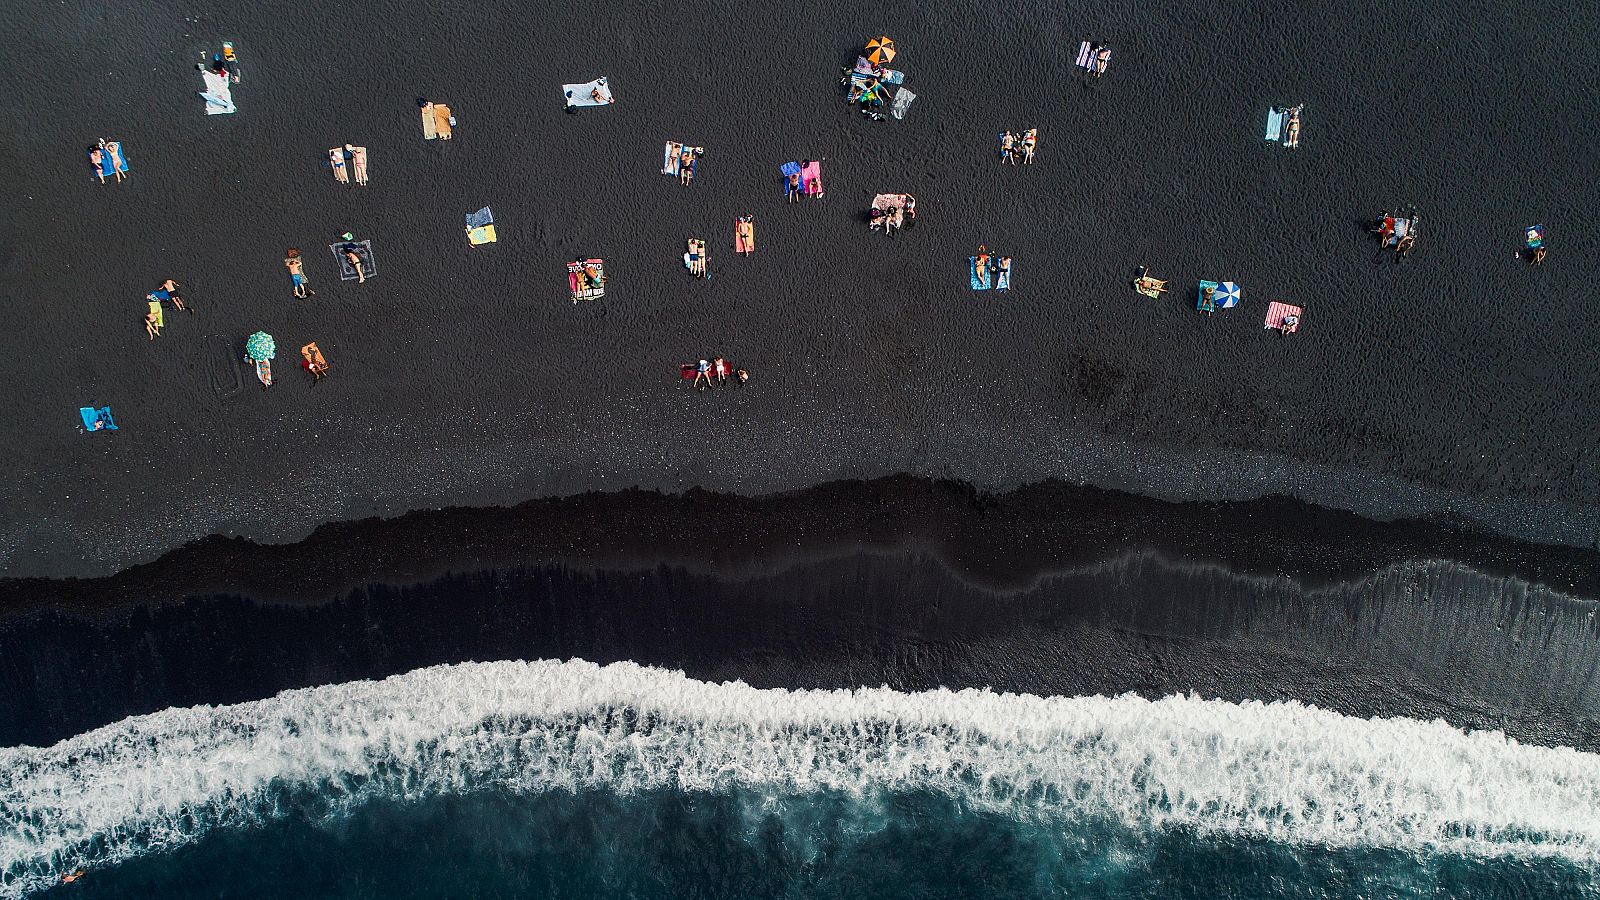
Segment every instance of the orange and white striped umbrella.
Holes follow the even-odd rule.
[[[895,54],[894,44],[891,38],[884,36],[880,36],[867,41],[866,48],[868,61],[875,65],[881,65],[886,64],[894,58]]]

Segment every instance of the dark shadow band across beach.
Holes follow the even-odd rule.
[[[1430,522],[1378,523],[1277,498],[1236,504],[1170,504],[1057,484],[988,496],[961,485],[902,478],[841,484],[760,500],[697,491],[681,498],[637,491],[529,503],[510,509],[442,511],[326,527],[300,545],[257,546],[241,540],[209,539],[108,579],[0,581],[1,745],[50,742],[129,715],[175,706],[255,700],[283,689],[385,676],[432,664],[473,660],[578,657],[680,668],[695,678],[787,687],[983,687],[1051,695],[1189,692],[1235,700],[1295,699],[1348,714],[1442,718],[1461,727],[1501,729],[1521,741],[1600,750],[1600,580],[1592,551],[1532,545]]]

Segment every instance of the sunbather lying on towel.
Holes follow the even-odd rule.
[[[1031,128],[1026,130],[1023,136],[1022,141],[1023,164],[1032,164],[1037,140],[1037,128]]]
[[[363,263],[361,257],[354,245],[347,245],[344,249],[344,256],[349,265],[353,268],[357,275],[358,283],[364,283],[366,275]]]
[[[1296,106],[1289,111],[1285,144],[1288,148],[1297,148],[1301,126],[1300,119],[1300,106]]]
[[[103,184],[105,180],[104,151],[98,146],[92,146],[88,148],[88,161],[95,173]]]
[[[1015,163],[1014,155],[1015,141],[1015,136],[1011,131],[1005,131],[1000,137],[1000,155],[1002,162]]]
[[[679,155],[679,175],[681,184],[687,185],[692,181],[694,165],[696,155],[695,149],[685,145],[681,147]]]

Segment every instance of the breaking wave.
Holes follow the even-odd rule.
[[[1293,703],[1234,703],[1190,697],[1044,698],[969,690],[907,694],[891,690],[791,691],[699,682],[677,673],[635,665],[539,661],[439,666],[385,679],[300,690],[237,706],[173,709],[100,728],[46,748],[0,749],[0,897],[17,897],[53,883],[66,871],[179,848],[217,828],[343,814],[369,799],[417,800],[476,791],[749,792],[772,797],[833,791],[862,797],[893,792],[935,792],[966,806],[1055,827],[1093,819],[1138,832],[1167,829],[1333,847],[1376,847],[1482,856],[1554,857],[1588,867],[1600,864],[1600,755],[1522,745],[1496,732],[1464,732],[1441,722],[1356,719]]]

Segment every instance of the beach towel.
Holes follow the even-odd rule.
[[[1000,269],[997,265],[996,270],[996,276],[995,291],[1008,291],[1010,287],[1011,275],[1010,268]]]
[[[1302,308],[1275,301],[1270,303],[1266,314],[1264,328],[1269,329],[1285,330],[1284,324],[1285,317],[1291,315],[1298,317],[1294,327],[1287,329],[1288,332],[1296,331],[1303,320]]]
[[[88,432],[118,430],[113,418],[111,407],[106,406],[98,409],[91,407],[82,407],[79,411],[83,426]]]
[[[580,84],[566,84],[562,85],[567,107],[603,106],[613,103],[614,99],[608,85],[607,78],[603,76],[593,81]],[[594,97],[596,91],[601,98],[597,101]]]
[[[1269,107],[1265,131],[1265,140],[1276,143],[1282,139],[1287,117],[1287,111]]]
[[[205,110],[208,115],[229,114],[236,112],[236,108],[231,98],[230,80],[226,74],[218,73],[208,69],[202,69],[202,76],[206,89],[198,95],[206,101]]]
[[[1398,246],[1399,242],[1403,239],[1410,233],[1412,224],[1411,219],[1397,217],[1393,219],[1393,228],[1385,242],[1385,246]]]
[[[1540,224],[1536,224],[1525,229],[1525,235],[1526,247],[1529,249],[1536,249],[1542,246],[1544,242],[1544,227]]]
[[[693,381],[698,373],[698,366],[695,364],[680,364],[680,376],[681,380],[686,380]]]
[[[104,174],[111,175],[117,172],[126,174],[129,170],[127,159],[122,150],[122,145],[117,141],[110,141],[105,144],[103,156]]]
[[[497,235],[490,207],[485,206],[479,211],[465,215],[465,220],[469,241],[473,245],[480,245],[497,241]]]
[[[755,238],[753,222],[753,216],[743,216],[735,219],[735,242],[736,252],[743,254],[753,253],[755,248]]]
[[[306,368],[314,372],[318,370],[326,370],[328,365],[316,342],[311,342],[301,348],[300,352],[306,364]]]
[[[341,183],[349,184],[349,174],[345,151],[341,148],[330,148],[328,155],[330,168],[334,177]]]
[[[1105,69],[1100,66],[1096,59],[1097,52],[1103,47],[1087,40],[1082,42],[1075,64],[1093,73],[1104,74]],[[1106,65],[1108,66],[1110,59],[1109,50],[1106,55]]]
[[[171,294],[167,290],[159,288],[147,294],[147,300],[155,301],[163,303],[170,301]]]
[[[903,120],[912,103],[916,99],[916,95],[907,89],[901,88],[896,93],[891,106],[891,115],[898,120]]]
[[[990,290],[990,270],[987,265],[979,267],[979,257],[970,257],[970,281],[972,290]]]
[[[435,131],[440,140],[451,140],[453,136],[453,128],[455,121],[450,106],[436,102],[433,106],[433,114],[435,122]]]
[[[359,279],[356,270],[345,257],[345,249],[353,249],[360,259],[367,279],[371,279],[377,274],[370,240],[356,241],[344,241],[329,245],[337,260],[341,280],[346,281]]]
[[[165,327],[163,306],[159,300],[148,301],[148,309],[155,317],[155,327],[160,328]]]
[[[887,68],[880,68],[875,73],[871,63],[863,57],[858,57],[852,74],[862,75],[879,80],[886,84],[898,85],[904,82],[904,72]]]
[[[874,196],[872,203],[872,208],[882,210],[891,210],[905,207],[906,195],[902,194],[878,194]]]
[[[436,121],[432,103],[425,103],[420,108],[422,129],[425,140],[435,140],[438,136]]]
[[[820,162],[814,160],[806,163],[801,170],[801,176],[802,192],[807,195],[819,198],[824,195],[822,180]]]
[[[583,300],[597,299],[603,296],[605,279],[602,259],[595,258],[575,261],[567,264],[570,293],[574,303]],[[599,281],[587,277],[584,272],[585,268],[593,266]],[[582,280],[582,284],[580,288],[580,276],[584,276]]]

